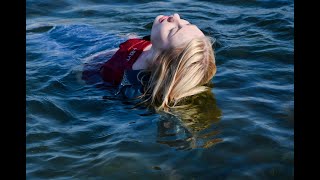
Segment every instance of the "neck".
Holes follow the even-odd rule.
[[[154,56],[155,56],[157,51],[152,45],[151,43],[150,45],[145,48],[143,54],[145,61],[144,61],[148,66],[149,68],[153,62]]]

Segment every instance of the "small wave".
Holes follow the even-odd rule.
[[[54,26],[54,24],[46,23],[35,23],[33,24],[29,24],[26,28],[26,33],[42,33],[50,31]]]

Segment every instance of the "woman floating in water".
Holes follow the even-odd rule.
[[[136,38],[130,39],[120,44],[119,48],[113,56],[109,60],[104,63],[93,66],[89,64],[84,66],[84,70],[81,78],[89,84],[92,77],[97,76],[101,78],[105,84],[119,86],[119,93],[126,91],[126,87],[139,84],[144,88],[137,88],[136,91],[139,91],[141,96],[147,104],[154,106],[159,111],[163,110],[167,112],[187,97],[198,94],[207,90],[207,85],[215,74],[216,72],[215,58],[210,37],[205,36],[201,30],[196,26],[183,19],[182,20],[178,14],[174,14],[170,16],[159,15],[155,19],[152,26],[151,35],[143,38]],[[100,54],[97,58],[105,58],[109,54]]]

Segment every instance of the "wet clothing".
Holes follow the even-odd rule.
[[[132,70],[132,66],[136,61],[143,51],[144,48],[151,44],[150,41],[148,41],[141,39],[130,39],[125,42],[120,44],[119,49],[112,57],[112,58],[102,65],[100,69],[100,73],[103,80],[110,83],[114,85],[118,85],[121,83],[124,73],[125,70]]]
[[[105,84],[113,86],[118,86],[117,94],[121,93],[128,97],[132,97],[140,95],[143,91],[143,87],[137,77],[139,76],[144,77],[143,80],[146,81],[148,76],[143,76],[147,74],[140,73],[142,70],[132,70],[133,65],[141,54],[144,48],[151,44],[150,40],[150,36],[146,36],[141,39],[136,38],[134,39],[130,39],[120,44],[119,48],[115,54],[114,53],[110,59],[110,54],[106,53],[95,57],[94,61],[98,60],[100,63],[92,64],[85,64],[84,69],[82,74],[82,78],[86,83],[91,84],[101,81]],[[104,61],[104,63],[100,62]]]
[[[139,79],[145,84],[146,84],[150,76],[146,73],[140,71],[142,70],[126,70],[125,72],[124,70],[124,75],[122,80],[120,84],[116,93],[116,95],[121,94],[128,98],[132,98],[136,97],[140,95],[144,92],[144,88],[141,83],[138,79]]]

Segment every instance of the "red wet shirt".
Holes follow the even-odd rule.
[[[120,44],[117,52],[106,62],[101,65],[101,63],[95,64],[85,64],[82,74],[82,79],[86,81],[89,84],[94,83],[98,78],[113,85],[119,85],[123,77],[125,70],[132,70],[132,66],[136,61],[143,51],[147,46],[152,43],[148,39],[144,37],[143,39],[130,39]],[[94,58],[98,60],[105,58],[109,55],[107,54],[102,54]]]
[[[119,50],[112,56],[110,60],[103,64],[100,70],[100,74],[102,78],[104,81],[112,83],[113,85],[117,85],[121,82],[125,70],[132,70],[132,66],[136,61],[143,51],[144,48],[151,44],[150,41],[149,41],[142,39],[130,39],[125,42],[120,44],[119,46]]]

